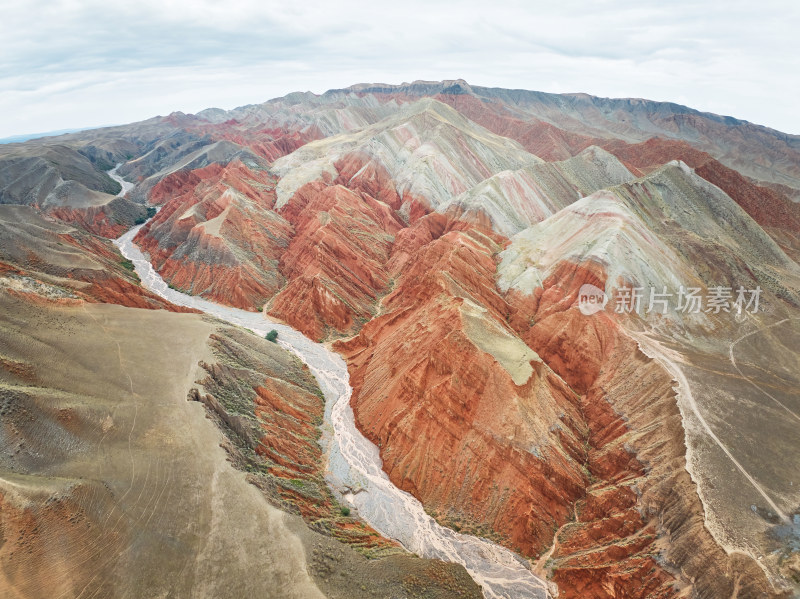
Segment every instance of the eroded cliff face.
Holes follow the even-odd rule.
[[[392,292],[381,303],[382,314],[368,323],[354,339],[334,344],[348,359],[354,392],[352,403],[359,428],[380,448],[385,469],[394,483],[418,497],[441,521],[466,531],[490,536],[530,556],[548,546],[554,529],[569,518],[571,503],[580,496],[587,480],[583,469],[585,429],[579,412],[577,395],[513,333],[504,320],[509,308],[493,286],[494,254],[499,246],[479,230],[444,232],[438,214],[421,220],[406,233],[393,258],[395,266],[407,265]],[[412,264],[403,260],[411,239],[424,240],[433,234],[441,235],[417,251]]]
[[[334,345],[349,361],[357,426],[379,447],[386,471],[395,484],[417,496],[440,521],[463,530],[485,534],[535,560],[536,570],[557,583],[562,596],[570,598],[659,597],[780,596],[751,557],[725,551],[705,526],[703,505],[687,469],[684,429],[671,374],[641,351],[612,311],[587,316],[578,309],[578,291],[586,283],[604,289],[608,275],[600,262],[558,262],[530,295],[512,288],[505,296],[497,292],[494,254],[502,247],[473,226],[432,213],[398,234],[388,267],[397,277],[393,291],[381,301],[381,314],[364,326],[359,335]]]
[[[274,181],[266,171],[248,166],[238,160],[224,165],[216,163],[195,171],[179,171],[164,178],[154,187],[150,197],[152,203],[163,203],[163,209],[137,234],[136,243],[151,256],[154,266],[169,284],[182,291],[204,296],[214,301],[244,309],[257,310],[284,285],[285,281],[278,268],[278,262],[292,235],[292,226],[273,211],[274,199]]]
[[[389,206],[365,193],[357,193],[340,185],[330,186],[322,182],[308,183],[298,191],[279,213],[292,224],[296,232],[280,261],[280,269],[289,282],[275,298],[269,308],[269,313],[287,322],[313,339],[323,339],[331,333],[353,333],[374,315],[376,302],[388,289],[391,280],[383,267],[388,260],[395,234],[405,225]]]
[[[695,485],[687,471],[684,429],[674,390],[675,382],[664,368],[641,352],[635,342],[617,328],[603,367],[582,400],[592,428],[590,436],[589,469],[596,477],[585,498],[576,503],[576,520],[558,532],[551,565],[553,578],[568,597],[674,597],[687,592],[696,597],[778,597],[762,570],[751,557],[725,551],[704,525],[704,511]]]
[[[687,468],[683,422],[676,399],[674,378],[659,364],[644,354],[615,318],[603,312],[589,316],[580,313],[577,302],[580,286],[587,283],[603,288],[605,275],[600,265],[563,262],[528,302],[514,302],[521,308],[511,321],[529,345],[562,377],[580,391],[580,410],[588,428],[586,462],[590,477],[583,496],[575,502],[573,518],[556,532],[553,545],[536,565],[556,582],[565,597],[672,597],[689,595],[701,597],[754,597],[777,596],[760,567],[751,558],[723,551],[704,524],[704,509]]]
[[[444,523],[490,536],[532,558],[542,556],[541,572],[550,574],[566,597],[613,597],[624,591],[643,597],[672,596],[675,578],[656,561],[658,535],[663,533],[650,517],[642,517],[636,487],[647,475],[623,436],[629,433],[626,424],[595,386],[610,357],[622,355],[620,331],[608,316],[589,320],[576,309],[578,289],[584,283],[602,284],[603,270],[566,264],[544,283],[544,290],[528,303],[516,299],[512,309],[494,287],[495,265],[492,254],[500,248],[475,230],[446,232],[440,218],[431,214],[403,234],[421,245],[409,264],[399,237],[393,264],[406,267],[393,292],[382,301],[382,313],[352,339],[335,345],[348,359],[355,392],[352,401],[358,426],[380,449],[385,469],[394,483],[417,496]],[[555,530],[560,540],[549,553]]]
[[[137,243],[149,253],[158,272],[173,287],[249,311],[266,307],[270,314],[285,321],[315,340],[334,334],[353,333],[374,314],[376,302],[388,289],[390,279],[384,268],[396,233],[407,225],[397,210],[377,197],[386,199],[383,189],[368,185],[362,190],[358,180],[348,181],[353,189],[327,181],[314,181],[303,186],[280,209],[275,206],[275,179],[266,172],[235,162],[225,165],[215,164],[198,170],[178,171],[162,179],[153,189],[149,201],[164,204],[162,211],[137,235]]]

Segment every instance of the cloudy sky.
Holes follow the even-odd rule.
[[[140,0],[122,3],[111,0],[0,0],[0,136],[129,122],[177,110],[192,113],[212,105],[224,108],[259,102],[294,91],[320,92],[361,82],[400,83],[404,81],[464,78],[471,84],[671,101],[800,134],[800,3],[795,0],[724,1],[706,0],[564,0],[421,2],[416,0],[313,2],[258,0]]]

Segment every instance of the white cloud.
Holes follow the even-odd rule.
[[[6,117],[0,124],[0,136],[62,128],[127,122],[177,110],[193,112],[209,106],[234,107],[301,90],[323,91],[365,81],[396,83],[418,79],[464,78],[473,84],[559,92],[580,91],[603,96],[632,96],[681,102],[702,110],[722,112],[793,133],[800,133],[800,119],[795,108],[800,89],[800,36],[796,36],[800,7],[794,0],[705,2],[641,0],[423,3],[417,0],[363,3],[353,1],[288,3],[272,1],[151,0],[129,3],[89,0],[5,2],[0,30],[0,110]]]

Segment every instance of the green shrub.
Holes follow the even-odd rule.
[[[150,206],[146,208],[146,215],[140,216],[135,219],[135,225],[140,225],[144,223],[148,220],[154,217],[158,210],[154,207]]]
[[[278,333],[277,331],[273,329],[267,333],[265,338],[269,341],[273,342],[277,342],[276,341],[278,337]]]
[[[343,506],[340,511],[341,511],[341,515],[345,517],[349,517],[351,511],[349,507]]]

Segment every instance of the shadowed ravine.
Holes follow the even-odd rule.
[[[352,393],[347,367],[343,359],[321,344],[315,343],[288,326],[268,320],[264,315],[224,306],[170,289],[132,240],[142,225],[130,230],[115,242],[124,256],[133,262],[144,287],[175,304],[198,309],[231,323],[244,327],[262,336],[273,328],[279,332],[278,343],[298,356],[312,371],[325,395],[326,403],[322,443],[328,462],[327,471],[329,483],[336,493],[345,487],[356,491],[343,496],[363,520],[387,537],[397,540],[408,550],[426,558],[435,558],[462,564],[482,588],[486,598],[531,598],[544,599],[551,597],[547,583],[535,576],[523,560],[510,551],[484,539],[458,533],[441,526],[425,512],[421,503],[411,495],[395,487],[383,471],[378,449],[357,430],[349,401]],[[132,185],[122,180],[112,169],[108,174],[123,185],[122,195]]]

